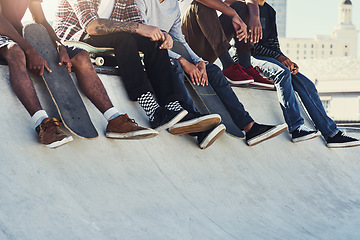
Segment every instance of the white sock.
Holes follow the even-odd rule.
[[[35,128],[40,125],[40,124],[44,119],[49,117],[45,110],[41,110],[37,111],[31,118],[32,118],[34,128]]]
[[[114,107],[110,108],[103,114],[107,121],[109,121],[119,116],[120,116],[120,114],[118,110]]]

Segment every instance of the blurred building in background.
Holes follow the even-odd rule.
[[[351,0],[341,0],[338,6],[338,22],[334,29],[332,35],[317,35],[313,38],[289,38],[279,37],[281,48],[284,54],[293,60],[304,59],[311,59],[341,57],[357,57],[358,47],[358,31],[352,21],[353,11],[353,6]]]
[[[272,6],[276,11],[276,20],[278,31],[278,35],[281,37],[286,37],[286,9],[287,3],[286,5],[286,0],[267,0],[266,2]]]

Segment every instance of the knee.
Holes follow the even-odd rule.
[[[87,52],[84,50],[82,50],[71,59],[71,62],[74,68],[78,68],[79,69],[87,67],[92,66],[92,65],[88,52]]]
[[[228,81],[227,80],[223,74],[222,71],[217,65],[213,64],[208,64],[207,67],[207,74],[209,82],[213,87],[225,87],[228,85]]]
[[[12,43],[7,46],[7,49],[4,55],[5,59],[7,60],[8,64],[15,64],[18,66],[26,66],[26,57],[24,52],[21,48],[17,43]]]
[[[281,68],[281,70],[278,70],[276,74],[272,76],[269,77],[272,78],[273,78],[275,83],[291,83],[292,78],[291,77],[291,72],[288,68],[284,67],[285,68]]]
[[[184,75],[184,71],[179,62],[176,60],[172,58],[170,58],[171,68],[174,73],[180,75]]]
[[[283,68],[280,75],[281,75],[283,79],[289,79],[290,81],[291,77],[291,71],[287,68],[285,68],[287,67]]]
[[[114,35],[115,42],[116,44],[114,45],[119,46],[119,45],[128,46],[130,44],[136,43],[135,42],[135,40],[131,33],[127,32],[119,32],[115,34]]]

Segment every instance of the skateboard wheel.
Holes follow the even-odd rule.
[[[95,60],[95,64],[98,66],[103,66],[104,64],[104,58],[102,57],[96,57]]]

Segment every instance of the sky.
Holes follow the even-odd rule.
[[[338,18],[338,7],[340,0],[287,0],[287,18],[286,37],[301,37],[310,38],[316,35],[331,35],[335,25],[337,24]],[[52,20],[54,11],[55,11],[57,0],[44,0],[43,7],[45,13],[48,20]],[[353,6],[353,23],[359,31],[360,29],[360,0],[352,0]],[[358,47],[359,51],[358,55],[360,58],[360,37],[358,37]]]

